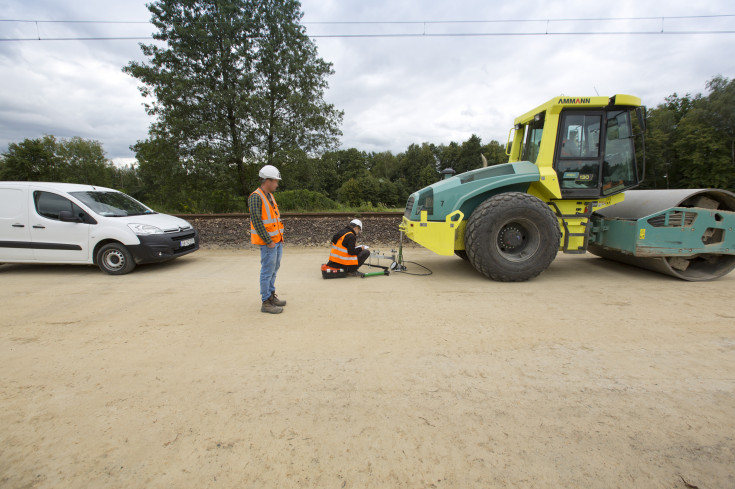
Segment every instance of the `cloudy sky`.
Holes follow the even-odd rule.
[[[342,146],[369,151],[403,151],[411,143],[464,141],[474,132],[485,142],[495,139],[504,143],[514,117],[557,95],[635,94],[651,107],[661,103],[666,95],[705,92],[705,82],[717,74],[735,78],[735,7],[730,0],[652,2],[636,0],[562,1],[529,0],[522,2],[487,0],[430,1],[426,0],[303,0],[304,22],[318,46],[320,55],[335,66],[326,99],[344,112]],[[146,137],[151,119],[145,114],[136,81],[120,71],[130,60],[143,60],[137,40],[37,41],[41,39],[77,37],[148,37],[152,32],[145,1],[51,0],[0,0],[0,39],[33,38],[29,41],[0,41],[0,152],[6,151],[8,143],[50,134],[62,138],[77,136],[101,141],[109,157],[119,163],[134,161],[129,146]],[[34,21],[126,21],[140,24],[42,22]]]

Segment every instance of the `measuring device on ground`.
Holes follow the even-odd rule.
[[[403,242],[403,232],[401,232],[398,251],[391,249],[389,254],[384,254],[377,250],[371,254],[363,265],[369,267],[383,269],[379,272],[354,272],[356,276],[363,278],[379,276],[386,276],[393,272],[422,276],[431,275],[432,271],[426,267],[417,263],[408,261],[404,261],[402,248]],[[343,269],[330,268],[326,264],[322,266],[322,274],[323,278],[342,278],[350,275]],[[415,265],[425,270],[423,273],[415,273],[408,271],[407,263]],[[380,265],[381,260],[389,261],[390,265]]]

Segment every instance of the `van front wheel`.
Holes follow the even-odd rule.
[[[112,275],[122,275],[130,272],[134,269],[136,265],[131,253],[124,245],[117,243],[110,243],[101,247],[97,253],[97,265],[102,271]]]

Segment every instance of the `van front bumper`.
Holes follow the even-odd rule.
[[[183,232],[149,235],[138,236],[140,243],[139,245],[130,245],[128,248],[132,254],[136,264],[142,264],[160,262],[170,260],[180,256],[186,255],[199,249],[199,237],[197,231],[193,229],[182,231]]]

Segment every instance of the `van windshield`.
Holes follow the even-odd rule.
[[[119,217],[150,214],[154,214],[154,211],[127,195],[120,192],[92,191],[86,191],[82,192],[71,192],[70,194],[86,205],[93,211],[101,216],[110,217]]]

